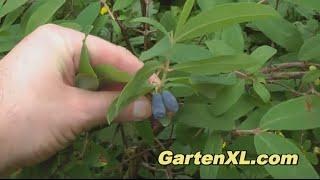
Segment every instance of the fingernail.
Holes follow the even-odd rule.
[[[144,100],[140,99],[142,100],[138,100],[134,102],[133,116],[135,117],[137,121],[142,120],[145,118],[147,118],[149,114],[150,108],[150,103],[148,101]]]

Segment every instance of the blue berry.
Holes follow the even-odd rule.
[[[156,119],[161,119],[165,117],[166,115],[166,111],[163,101],[162,97],[159,93],[155,93],[154,95],[153,93],[152,100],[152,109],[153,117]]]
[[[166,90],[162,92],[162,97],[164,104],[168,111],[175,113],[179,110],[179,105],[176,98],[174,97],[172,93]]]

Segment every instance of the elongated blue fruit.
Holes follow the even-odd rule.
[[[165,117],[166,115],[166,108],[165,108],[161,94],[157,93],[155,93],[154,95],[153,93],[152,100],[152,109],[153,117],[156,119],[161,119]]]
[[[162,97],[164,104],[168,111],[175,113],[179,110],[179,105],[176,98],[175,97],[172,93],[166,90],[162,92]]]

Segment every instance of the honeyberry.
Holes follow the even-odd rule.
[[[161,119],[165,117],[166,115],[166,110],[161,94],[157,93],[155,93],[154,95],[153,93],[152,100],[152,113],[154,118],[157,119]]]
[[[171,112],[176,113],[179,109],[179,105],[176,98],[175,97],[172,93],[166,90],[164,91],[163,91],[161,95],[162,95],[163,101],[165,106],[169,112]]]
[[[312,71],[317,70],[317,67],[313,65],[311,65],[310,67],[309,65],[309,70]]]

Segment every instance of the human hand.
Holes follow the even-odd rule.
[[[95,126],[105,123],[105,111],[119,92],[113,91],[93,92],[80,89],[74,87],[74,80],[78,67],[84,34],[73,30],[50,24],[40,27],[24,39],[6,56],[0,62],[0,145],[0,171],[6,168],[20,167],[37,163],[47,159],[58,151],[62,149],[80,133]],[[93,66],[100,64],[109,64],[120,70],[133,74],[144,64],[123,47],[117,46],[94,36],[89,36],[86,41]],[[151,115],[151,107],[147,98],[143,97],[127,107],[118,117],[117,121],[143,120]]]

